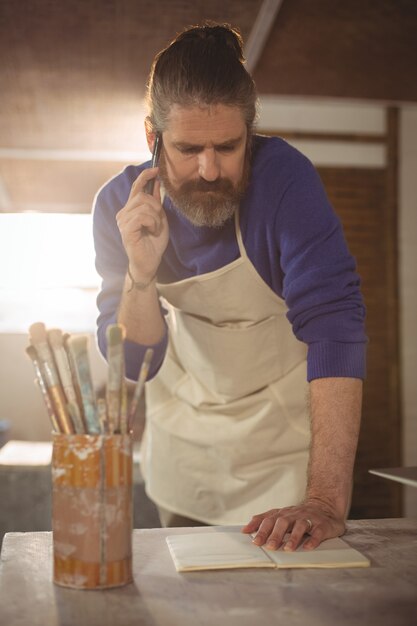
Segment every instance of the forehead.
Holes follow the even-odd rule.
[[[168,117],[164,134],[166,133],[171,140],[175,142],[183,142],[203,144],[210,143],[221,143],[231,139],[235,139],[243,135],[246,130],[246,125],[241,109],[235,106],[229,106],[221,104],[214,105],[185,107],[177,105],[172,106]]]

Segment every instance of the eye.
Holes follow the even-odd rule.
[[[227,145],[223,146],[219,146],[217,149],[218,152],[225,153],[230,153],[234,151],[235,151],[236,147],[235,145]]]
[[[201,150],[202,149],[198,146],[192,146],[188,147],[179,147],[178,149],[181,154],[187,155],[191,155],[198,154]]]

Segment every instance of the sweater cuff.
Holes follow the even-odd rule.
[[[327,341],[325,342],[316,342],[309,344],[307,359],[307,380],[310,381],[317,378],[342,377],[365,379],[366,375],[366,343],[351,343],[331,342]]]

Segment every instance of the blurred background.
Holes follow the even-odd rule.
[[[90,213],[96,191],[127,164],[149,159],[144,132],[144,88],[153,56],[185,27],[209,19],[239,27],[246,43],[247,64],[257,84],[262,104],[258,132],[282,136],[306,154],[316,165],[337,213],[342,219],[350,248],[357,260],[368,310],[369,372],[366,382],[362,428],[356,466],[351,517],[369,518],[417,515],[417,492],[367,474],[370,468],[417,465],[417,280],[417,3],[413,0],[210,0],[162,0],[153,3],[143,0],[0,0],[0,438],[28,441],[50,441],[50,427],[40,394],[33,382],[33,368],[25,354],[28,326],[37,320],[69,332],[89,333],[93,376],[98,389],[103,385],[107,369],[95,346],[95,300],[100,281],[95,272]]]

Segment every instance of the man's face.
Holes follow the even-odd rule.
[[[163,136],[163,150],[161,154],[159,175],[168,194],[178,209],[193,223],[199,226],[219,227],[232,217],[239,204],[247,184],[249,166],[247,154],[247,128],[242,114],[239,108],[219,104],[204,107],[196,106],[184,108],[173,104]]]

